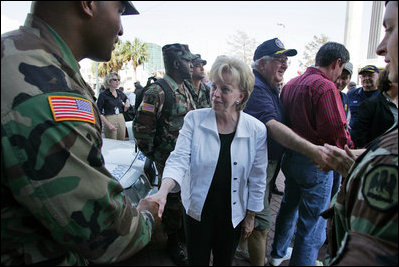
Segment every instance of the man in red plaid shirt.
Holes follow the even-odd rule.
[[[299,265],[310,266],[314,265],[318,255],[318,251],[325,241],[326,220],[318,215],[327,208],[330,202],[330,197],[333,178],[333,171],[325,172],[318,169],[311,159],[295,151],[287,150],[282,160],[282,170],[286,178],[285,192],[277,219],[274,240],[270,259],[288,259],[288,248],[295,230],[295,226],[298,221],[295,237],[295,241],[289,265]],[[343,148],[345,144],[353,148],[353,143],[346,128],[346,119],[341,99],[334,83],[341,74],[344,67],[349,60],[349,52],[343,45],[333,42],[328,42],[320,48],[316,56],[315,67],[309,67],[304,74],[289,81],[284,87],[281,94],[281,100],[286,112],[287,124],[294,132],[316,145],[331,144]]]

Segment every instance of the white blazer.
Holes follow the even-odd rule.
[[[201,214],[215,171],[221,144],[218,133],[216,119],[214,110],[209,107],[191,111],[185,115],[183,126],[179,133],[176,145],[166,162],[162,178],[173,178],[178,184],[171,192],[177,192],[181,189],[182,202],[188,215],[197,220],[201,221]],[[241,111],[235,135],[231,145],[231,192],[232,222],[234,229],[245,217],[247,209],[258,212],[263,209],[264,197],[266,186],[266,172],[268,160],[266,139],[267,133],[266,126],[257,119]]]

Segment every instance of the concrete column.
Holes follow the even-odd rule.
[[[346,17],[345,28],[344,45],[348,50],[350,54],[351,62],[354,63],[360,61],[360,55],[362,44],[361,42],[362,38],[362,31],[363,9],[364,4],[363,1],[347,1]],[[356,68],[354,71],[356,72]]]
[[[369,38],[367,54],[367,59],[372,59],[377,58],[376,49],[380,41],[382,20],[383,18],[384,2],[382,1],[373,1],[371,19],[370,27],[369,32]]]

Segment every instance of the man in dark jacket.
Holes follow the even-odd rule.
[[[384,71],[380,73],[380,77],[378,82],[379,94],[371,98],[367,99],[360,105],[359,110],[358,118],[353,127],[351,136],[355,144],[356,149],[364,147],[373,140],[397,123],[398,117],[398,109],[397,105],[398,95],[398,83],[391,83],[388,79],[388,71]]]

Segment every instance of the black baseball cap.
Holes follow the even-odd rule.
[[[124,5],[125,7],[125,11],[121,14],[124,15],[134,15],[139,14],[139,13],[131,1],[121,1]]]

